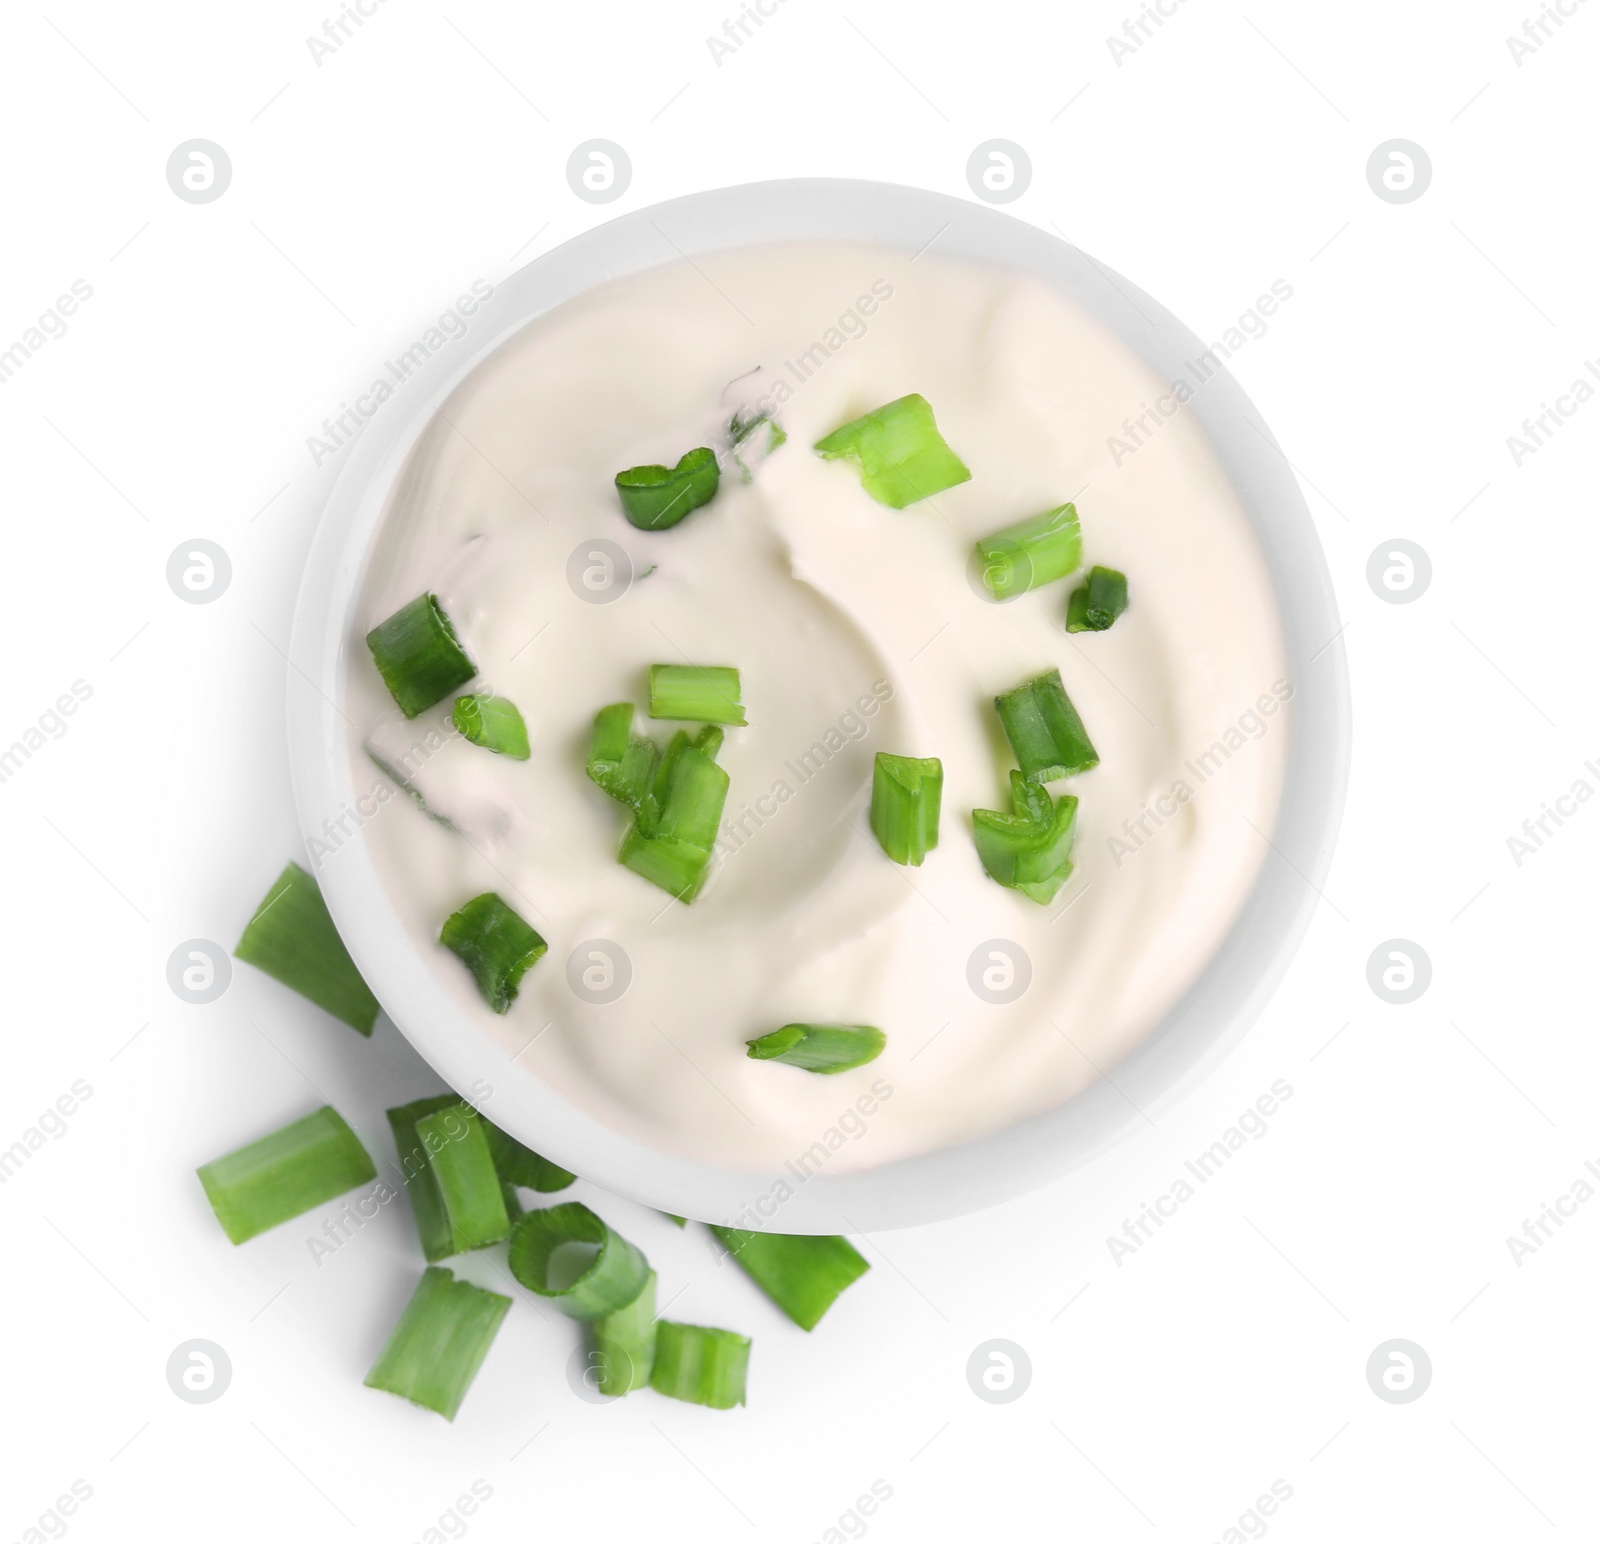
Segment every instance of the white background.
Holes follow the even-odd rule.
[[[702,3],[547,7],[391,0],[319,66],[305,43],[330,13],[310,4],[56,5],[2,21],[0,349],[80,279],[94,296],[0,388],[5,638],[0,744],[20,736],[78,679],[93,696],[1,789],[8,979],[0,1147],[82,1078],[93,1093],[0,1189],[5,1247],[0,1539],[23,1539],[75,1479],[93,1492],[64,1524],[78,1538],[422,1540],[477,1479],[493,1496],[450,1528],[477,1538],[821,1539],[875,1479],[893,1488],[869,1536],[1220,1540],[1278,1479],[1293,1497],[1243,1531],[1286,1539],[1592,1537],[1600,1204],[1585,1205],[1520,1266],[1505,1241],[1600,1159],[1591,974],[1600,811],[1588,804],[1519,868],[1506,840],[1600,758],[1594,687],[1596,404],[1517,468],[1505,441],[1597,355],[1593,181],[1600,5],[1585,5],[1519,67],[1505,43],[1526,17],[1520,0],[1327,7],[1191,0],[1120,66],[1107,47],[1133,0],[936,10],[904,0],[791,0],[720,67],[705,44],[728,12]],[[245,966],[213,1006],[179,1003],[164,980],[173,946],[199,935],[228,945],[297,841],[282,750],[283,648],[317,485],[304,437],[474,277],[491,281],[609,215],[703,187],[792,174],[864,175],[967,195],[966,158],[994,136],[1027,148],[1034,180],[1010,212],[1068,236],[1214,338],[1279,278],[1295,295],[1232,365],[1302,477],[1346,618],[1358,733],[1345,835],[1310,937],[1266,1017],[1199,1094],[1083,1173],[986,1216],[861,1241],[874,1267],[806,1337],[705,1245],[628,1202],[598,1202],[653,1259],[675,1316],[753,1335],[750,1408],[716,1414],[643,1394],[601,1409],[573,1397],[563,1372],[576,1329],[522,1294],[454,1426],[360,1385],[419,1265],[409,1215],[394,1206],[318,1267],[305,1248],[316,1214],[235,1250],[204,1206],[194,1166],[329,1098],[381,1149],[384,1107],[438,1086],[386,1020],[368,1044]],[[1294,1095],[1216,1180],[1120,1265],[1105,1243],[1278,1078]],[[570,149],[595,136],[628,148],[633,184],[609,209],[580,202],[563,175]],[[214,605],[184,605],[164,580],[169,553],[198,536],[227,550],[234,581]],[[216,203],[182,203],[164,177],[172,148],[200,136],[227,148],[234,178]],[[1388,938],[1415,939],[1434,964],[1427,994],[1396,1008],[1367,987],[1367,957]],[[1435,170],[1422,199],[1394,206],[1368,188],[1368,154],[1394,136],[1424,145]],[[227,1349],[233,1381],[214,1404],[184,1404],[167,1387],[168,1354],[197,1336]],[[1369,554],[1402,536],[1431,555],[1433,584],[1414,604],[1384,604],[1365,579]],[[1367,1386],[1368,1354],[1396,1336],[1426,1348],[1434,1376],[1420,1400],[1390,1405]],[[1005,1406],[973,1396],[966,1359],[994,1337],[1026,1348],[1032,1384]]]

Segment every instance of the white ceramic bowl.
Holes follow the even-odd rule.
[[[796,1233],[886,1229],[946,1219],[1023,1193],[1100,1153],[1200,1081],[1234,1045],[1266,1004],[1308,924],[1333,850],[1345,791],[1350,737],[1348,678],[1334,599],[1314,525],[1290,468],[1237,384],[1220,372],[1185,407],[1207,435],[1256,532],[1276,590],[1295,698],[1281,810],[1264,867],[1237,922],[1200,978],[1152,1034],[1104,1081],[1055,1109],[975,1141],[861,1172],[797,1183],[792,1175],[734,1170],[657,1151],[609,1128],[526,1070],[456,1005],[439,974],[445,962],[419,953],[394,909],[359,830],[320,875],[329,908],[354,958],[398,1027],[448,1084],[464,1092],[480,1080],[494,1091],[485,1113],[548,1157],[606,1188],[662,1210],[710,1221],[731,1221],[755,1207],[776,1230]],[[806,179],[761,183],[696,194],[623,216],[564,244],[507,278],[473,319],[469,335],[433,357],[369,422],[353,445],[321,518],[302,585],[292,641],[288,704],[291,762],[301,826],[309,838],[356,803],[358,789],[339,709],[349,652],[365,647],[354,610],[368,550],[402,466],[438,405],[477,363],[532,319],[601,282],[716,250],[797,239],[871,243],[1020,270],[1059,289],[1099,319],[1164,379],[1178,380],[1206,345],[1157,302],[1065,242],[997,211],[944,195],[894,185]],[[784,1187],[795,1192],[774,1209],[759,1207]]]

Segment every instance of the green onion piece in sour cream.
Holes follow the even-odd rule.
[[[637,1296],[629,1303],[592,1323],[589,1363],[594,1375],[594,1385],[602,1395],[617,1396],[648,1386],[653,1365],[656,1334],[656,1272],[650,1270]]]
[[[441,608],[436,595],[425,592],[367,633],[366,642],[381,676],[406,717],[413,718],[471,679],[477,669],[459,642],[453,624]]]
[[[835,1236],[797,1236],[750,1231],[712,1225],[710,1230],[763,1292],[796,1324],[810,1332],[844,1290],[870,1269],[868,1261],[844,1238]]]
[[[1081,561],[1082,539],[1078,515],[1073,503],[1067,503],[978,540],[975,545],[985,585],[996,600],[1003,601],[1067,576],[1078,568]]]
[[[417,1132],[428,1153],[452,1239],[454,1253],[477,1249],[502,1240],[509,1235],[511,1225],[502,1188],[485,1133],[474,1111],[462,1102],[427,1115],[417,1121]]]
[[[655,835],[693,845],[709,855],[714,847],[730,782],[727,772],[704,751],[684,737],[676,737],[662,763],[667,773]]]
[[[1117,571],[1097,566],[1089,571],[1086,582],[1070,594],[1066,617],[1066,630],[1070,633],[1092,630],[1099,631],[1107,630],[1128,607],[1128,589],[1126,576]]]
[[[617,474],[615,484],[625,517],[637,528],[654,531],[673,527],[694,510],[708,503],[716,494],[721,472],[715,454],[708,446],[688,451],[673,468],[657,465],[638,466]]]
[[[653,828],[657,812],[654,789],[661,754],[653,739],[632,732],[634,710],[631,702],[609,705],[596,714],[586,770],[589,778],[609,796],[626,806],[648,827]]]
[[[747,417],[742,411],[734,414],[729,425],[729,454],[739,468],[743,482],[749,483],[760,464],[787,441],[787,434],[772,415],[762,413]]]
[[[1090,770],[1100,762],[1081,719],[1065,691],[1059,669],[1053,669],[995,698],[995,707],[1024,776],[1030,782],[1044,783]]]
[[[453,1420],[490,1347],[511,1304],[510,1298],[456,1279],[448,1269],[431,1265],[424,1271],[417,1288],[365,1380],[366,1386],[389,1392]]]
[[[718,1409],[727,1409],[745,1404],[750,1339],[730,1331],[661,1320],[657,1325],[650,1388],[670,1398]]]
[[[685,730],[676,731],[664,753],[650,738],[632,732],[633,706],[622,702],[603,709],[596,715],[587,767],[588,777],[635,814],[618,852],[618,861],[686,904],[694,900],[708,877],[729,785],[728,774],[714,761],[723,744],[723,731],[710,723],[692,738]],[[733,670],[733,700],[738,701],[737,672]]]
[[[517,995],[522,976],[548,951],[545,939],[494,892],[486,892],[470,900],[448,918],[441,929],[440,942],[456,954],[470,972],[485,1001],[496,1014],[506,1014]]]
[[[237,958],[255,966],[366,1036],[371,1036],[380,1005],[362,978],[337,931],[313,876],[291,861],[274,882],[249,921],[234,952]]]
[[[834,1074],[864,1065],[876,1059],[886,1045],[886,1037],[881,1030],[871,1026],[794,1023],[747,1042],[747,1056],[752,1059],[775,1060],[818,1074]]]
[[[710,860],[707,851],[692,844],[645,836],[633,826],[625,836],[617,858],[623,865],[685,904],[691,903],[699,894],[709,873]]]
[[[1053,798],[1040,786],[1027,783],[1020,771],[1012,771],[1013,813],[982,810],[973,811],[974,839],[982,865],[991,878],[1041,904],[1047,904],[1071,875],[1078,800],[1073,796]]]
[[[452,719],[454,726],[469,742],[514,760],[528,760],[531,754],[526,724],[519,709],[508,699],[487,692],[458,696],[453,706]]]
[[[659,813],[652,827],[639,817],[625,836],[618,855],[620,862],[686,904],[698,895],[708,875],[729,786],[728,774],[680,730],[662,758],[655,785],[655,800]]]
[[[875,756],[870,809],[870,825],[884,852],[898,864],[920,865],[938,841],[943,766],[937,758],[915,758],[880,752]]]
[[[649,717],[659,720],[691,721],[732,726],[745,726],[747,722],[741,700],[741,685],[738,668],[718,666],[653,664],[649,674]]]
[[[325,1106],[279,1130],[204,1165],[197,1172],[207,1198],[227,1237],[237,1245],[376,1178],[377,1168],[349,1125],[331,1106]]]
[[[526,1289],[551,1300],[569,1317],[586,1321],[600,1320],[633,1302],[644,1287],[650,1270],[643,1254],[582,1203],[569,1202],[525,1213],[513,1227],[507,1260],[512,1274]]]
[[[815,443],[814,450],[826,459],[851,458],[859,464],[863,487],[875,500],[897,510],[971,479],[970,471],[940,435],[930,403],[917,393],[895,400],[844,425]]]

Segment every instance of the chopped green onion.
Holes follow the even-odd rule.
[[[596,1387],[602,1395],[618,1396],[648,1386],[653,1365],[656,1334],[656,1272],[650,1270],[641,1289],[633,1301],[593,1322],[590,1362],[596,1373]]]
[[[690,721],[736,726],[747,725],[742,704],[739,672],[735,667],[655,664],[651,666],[649,680],[649,715],[652,719]]]
[[[558,1192],[576,1181],[576,1175],[562,1168],[528,1148],[493,1123],[479,1115],[497,1171],[502,1179],[512,1186],[520,1186],[542,1193]]]
[[[747,1042],[747,1056],[752,1059],[775,1060],[818,1074],[834,1074],[864,1065],[876,1059],[887,1043],[883,1031],[871,1026],[829,1025],[795,1023]]]
[[[615,1232],[589,1208],[575,1201],[525,1213],[512,1228],[508,1262],[512,1275],[527,1289],[551,1300],[572,1319],[599,1320],[633,1302],[643,1288],[650,1268],[641,1252]],[[554,1271],[551,1264],[563,1246],[593,1246],[593,1254],[575,1279],[562,1282],[560,1264]]]
[[[1087,735],[1083,722],[1066,694],[1059,669],[1053,669],[995,698],[995,708],[1026,780],[1042,784],[1086,771],[1097,765],[1100,759]]]
[[[1003,601],[1067,576],[1080,566],[1082,543],[1078,514],[1071,502],[979,539],[975,545],[981,563],[983,581],[995,599]]]
[[[746,418],[741,411],[735,413],[729,425],[730,453],[745,483],[752,482],[755,468],[787,441],[787,434],[771,415],[762,413]],[[767,431],[757,443],[757,437],[763,428]]]
[[[931,406],[921,395],[913,394],[897,399],[837,429],[815,444],[814,449],[826,459],[853,458],[859,463],[864,489],[878,502],[899,509],[969,480],[972,474],[938,432]]]
[[[456,1253],[481,1248],[509,1237],[510,1222],[495,1165],[483,1130],[475,1113],[465,1103],[424,1116],[417,1123],[417,1133],[430,1155],[430,1160]]]
[[[942,785],[942,763],[936,758],[913,758],[880,752],[875,756],[869,822],[884,852],[898,864],[921,865],[927,853],[937,846]]]
[[[1069,601],[1065,626],[1068,632],[1107,630],[1128,607],[1127,577],[1117,571],[1097,566],[1090,570],[1085,584],[1072,592]]]
[[[633,732],[633,705],[625,702],[604,707],[596,715],[586,770],[589,778],[611,797],[631,809],[637,817],[653,828],[657,811],[654,792],[654,785],[661,753],[653,740]]]
[[[376,1178],[374,1163],[348,1124],[331,1106],[325,1106],[279,1130],[204,1165],[197,1172],[207,1198],[230,1241],[237,1245]]]
[[[681,1229],[685,1228],[687,1223],[687,1219],[676,1214],[662,1213],[662,1215]]]
[[[662,1320],[656,1326],[655,1353],[650,1385],[656,1392],[672,1398],[717,1409],[727,1409],[745,1404],[747,1368],[751,1343],[747,1337],[729,1331]]]
[[[868,1262],[845,1238],[834,1236],[796,1236],[750,1231],[711,1225],[711,1230],[766,1295],[795,1323],[808,1332],[815,1327],[839,1295],[870,1268]]]
[[[366,1386],[397,1395],[453,1421],[468,1388],[473,1381],[510,1306],[510,1298],[456,1279],[448,1269],[429,1265],[365,1381]]]
[[[615,483],[625,516],[637,528],[648,530],[665,530],[675,525],[691,512],[709,502],[717,491],[720,473],[715,453],[710,448],[700,447],[686,453],[673,469],[658,465],[644,465],[625,470],[616,476]]]
[[[660,813],[652,829],[641,817],[626,835],[618,854],[620,862],[685,903],[693,902],[708,875],[729,785],[728,773],[679,732],[663,758],[657,781]]]
[[[445,921],[439,940],[462,960],[473,977],[482,995],[495,1014],[505,1014],[517,996],[521,977],[547,952],[547,941],[494,892],[486,892],[468,901]]]
[[[1054,817],[1055,801],[1047,789],[1041,784],[1029,782],[1014,768],[1009,775],[1012,795],[1012,815],[1039,824],[1049,824]]]
[[[670,776],[661,805],[656,834],[665,839],[686,842],[709,853],[715,844],[730,781],[728,773],[697,746],[686,741],[670,749],[664,765],[670,766]]]
[[[690,904],[699,894],[709,874],[712,859],[707,851],[690,843],[646,836],[636,827],[630,827],[617,854],[620,863],[685,904]]]
[[[729,785],[728,774],[714,762],[723,742],[723,731],[710,723],[691,739],[686,731],[677,731],[663,753],[650,738],[633,733],[633,706],[622,702],[602,709],[596,716],[587,766],[588,776],[609,795],[633,811],[634,819],[619,848],[618,861],[684,902],[692,902],[708,876]],[[733,702],[738,703],[738,672],[731,669]],[[653,673],[679,667],[656,666]],[[698,667],[686,667],[694,674],[703,674]]]
[[[413,718],[471,679],[477,669],[462,647],[451,622],[433,593],[423,593],[366,634],[366,641],[381,676],[407,718]]]
[[[455,700],[452,717],[455,728],[470,742],[516,760],[528,760],[530,756],[529,738],[522,714],[511,700],[489,693],[462,695]]]
[[[1011,774],[1014,813],[979,810],[973,812],[975,842],[982,865],[990,877],[1041,904],[1049,903],[1073,871],[1071,856],[1076,833],[1077,797],[1067,795],[1053,800],[1044,789],[1027,783],[1022,774],[1014,769]]]
[[[462,1101],[455,1093],[427,1097],[386,1111],[398,1154],[401,1170],[425,1260],[431,1263],[447,1258],[457,1252],[437,1177],[432,1166],[430,1151],[417,1129],[424,1117],[461,1107]]]
[[[315,878],[291,861],[277,878],[254,913],[234,951],[236,957],[260,969],[366,1036],[371,1035],[380,1004],[360,975],[334,925]]]

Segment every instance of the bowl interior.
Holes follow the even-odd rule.
[[[615,1131],[524,1070],[457,1007],[395,913],[359,828],[318,871],[329,908],[354,958],[400,1029],[447,1082],[540,1152],[603,1187],[680,1216],[795,1233],[876,1230],[946,1219],[1025,1192],[1100,1153],[1192,1087],[1219,1062],[1264,1007],[1309,923],[1331,857],[1342,808],[1351,738],[1347,672],[1331,584],[1312,520],[1289,464],[1226,369],[1205,376],[1198,362],[1207,345],[1157,302],[1068,243],[994,210],[928,191],[864,182],[807,179],[755,184],[697,194],[626,215],[564,244],[503,280],[475,315],[467,338],[429,360],[364,427],[326,503],[309,556],[294,623],[288,693],[291,766],[302,829],[310,838],[358,805],[339,704],[348,650],[361,644],[352,618],[368,551],[406,458],[437,407],[471,368],[530,320],[599,283],[707,252],[770,242],[816,240],[867,243],[1017,270],[1055,287],[1091,314],[1164,379],[1198,388],[1187,404],[1232,484],[1260,544],[1277,597],[1295,704],[1273,848],[1232,930],[1199,978],[1155,1030],[1116,1068],[1116,1087],[1103,1080],[1060,1107],[974,1141],[848,1175],[739,1171],[660,1152]]]

